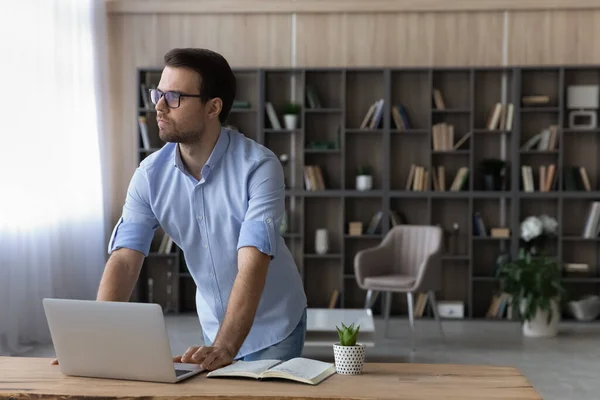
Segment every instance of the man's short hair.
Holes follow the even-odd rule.
[[[201,80],[199,91],[201,101],[204,103],[210,99],[218,97],[222,100],[222,107],[219,117],[221,123],[225,122],[229,115],[236,93],[236,79],[234,74],[225,58],[221,55],[211,50],[198,48],[175,48],[166,53],[164,57],[165,66],[176,67],[183,67],[191,69],[199,73]]]

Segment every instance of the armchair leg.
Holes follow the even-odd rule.
[[[434,317],[437,323],[440,335],[442,339],[442,341],[445,341],[445,337],[439,316],[437,308],[437,305],[435,297],[435,292],[431,290],[431,291],[428,292],[430,300],[431,307],[434,315]]]
[[[413,300],[413,296],[412,292],[407,292],[407,305],[409,317],[409,321],[411,333],[411,341],[412,349],[414,352],[415,348],[415,338],[414,340],[415,332],[414,325]]]
[[[372,308],[379,294],[379,291],[372,290],[368,290],[365,301],[365,309],[369,309]]]
[[[385,319],[384,332],[384,338],[388,338],[388,327],[391,309],[392,297],[392,292],[385,292],[384,305],[384,315]]]

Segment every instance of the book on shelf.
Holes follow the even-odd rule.
[[[418,293],[417,298],[418,299],[414,302],[413,309],[413,315],[415,318],[419,318],[423,317],[424,313],[425,310],[427,305],[428,295],[427,293]]]
[[[380,126],[380,122],[382,121],[383,110],[384,104],[384,99],[380,99],[371,104],[360,126],[360,129],[376,129]]]
[[[546,105],[550,103],[550,96],[546,95],[525,95],[527,96],[522,96],[522,105],[527,107],[527,106],[531,107],[532,106]]]
[[[424,166],[415,164],[411,164],[405,188],[405,190],[410,191],[428,191],[429,172]]]
[[[265,107],[270,124],[272,128],[278,130],[282,129],[280,122],[278,119],[277,114],[271,102],[265,102]]]
[[[159,246],[158,253],[163,254],[167,254],[171,253],[173,245],[173,241],[171,237],[169,235],[165,234],[164,234],[161,240],[161,242]]]
[[[476,237],[486,237],[488,236],[487,229],[480,212],[475,212],[473,216],[473,235]]]
[[[145,83],[141,83],[140,85],[140,89],[143,107],[143,108],[148,109],[154,108],[153,107],[153,105],[150,100],[149,88]]]
[[[249,378],[260,380],[272,378],[284,379],[312,385],[316,385],[323,381],[336,372],[335,364],[301,357],[297,357],[287,361],[275,360],[241,361],[237,361],[227,366],[212,371],[207,374],[207,378],[222,378],[226,377]]]
[[[569,191],[591,191],[592,189],[588,174],[586,168],[582,166],[565,166],[564,169],[564,190]]]
[[[513,117],[514,113],[514,107],[512,103],[504,104],[497,102],[490,112],[486,126],[487,129],[491,131],[496,130],[504,130],[508,131],[512,130]]]
[[[505,313],[507,314],[507,318],[511,318],[510,314],[510,310],[511,296],[506,293],[501,293],[493,295],[486,316],[488,318],[499,319],[504,317]]]
[[[539,165],[537,190],[541,192],[548,192],[555,189],[557,181],[556,164],[552,164],[548,165]],[[523,186],[523,190],[526,192],[536,192],[535,178],[533,172],[533,167],[529,165],[521,165],[521,174]]]
[[[339,297],[339,291],[336,289],[334,289],[331,294],[328,308],[330,309],[334,309],[336,307],[337,301]]]
[[[408,130],[412,128],[412,126],[409,120],[407,112],[403,105],[399,104],[392,107],[392,118],[394,122],[395,126],[398,131],[404,131]]]
[[[566,272],[570,272],[581,273],[588,272],[590,271],[589,264],[585,263],[564,263],[563,267]]]
[[[442,192],[446,191],[445,166],[439,164],[436,168],[435,165],[432,169],[432,177],[434,189],[434,191]]]
[[[445,109],[445,105],[443,97],[440,90],[436,88],[433,88],[432,96],[434,105],[437,110],[443,110]]]
[[[138,122],[140,130],[140,134],[142,139],[142,145],[145,150],[149,150],[151,147],[148,128],[147,122],[147,118],[144,116],[138,116]]]
[[[586,221],[582,235],[585,238],[595,238],[600,236],[600,201],[595,201],[590,205],[587,216]]]
[[[308,84],[306,87],[306,100],[308,108],[313,109],[317,109],[322,108],[322,107],[318,93],[314,85]]]
[[[464,188],[469,176],[469,168],[467,167],[460,167],[454,179],[450,188],[450,191],[460,191]]]
[[[550,125],[548,128],[544,128],[538,133],[526,141],[521,147],[521,151],[529,151],[533,150],[542,151],[553,151],[557,149],[558,141],[558,125]]]
[[[437,123],[432,126],[433,151],[447,151],[452,150],[454,143],[454,126],[445,122],[441,123]]]
[[[304,169],[304,175],[306,190],[311,191],[325,190],[326,187],[324,178],[323,173],[320,166],[316,165],[306,165]]]

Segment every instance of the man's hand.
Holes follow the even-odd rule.
[[[58,359],[53,359],[51,363],[51,365],[58,365],[59,363],[58,364]]]
[[[179,363],[189,363],[200,364],[201,368],[211,371],[228,365],[232,363],[235,354],[232,354],[231,350],[225,347],[211,346],[192,346],[186,351],[183,356],[178,356],[173,358],[173,361]]]

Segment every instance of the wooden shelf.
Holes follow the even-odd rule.
[[[378,244],[393,227],[391,219],[384,216],[374,234],[366,233],[373,216],[380,211],[396,211],[407,224],[439,225],[448,233],[456,222],[460,226],[456,254],[443,254],[443,284],[437,299],[462,301],[465,305],[466,319],[484,319],[492,297],[500,286],[494,275],[496,258],[500,253],[518,256],[520,223],[528,215],[547,214],[557,218],[559,234],[549,245],[558,262],[585,262],[591,265],[590,276],[565,276],[565,282],[576,297],[596,291],[600,282],[600,238],[584,238],[572,233],[582,232],[591,202],[600,199],[600,164],[596,162],[600,146],[600,127],[590,130],[569,128],[565,97],[567,86],[574,84],[600,84],[600,75],[593,66],[507,67],[473,67],[241,68],[237,70],[239,99],[249,102],[253,107],[233,109],[228,121],[248,137],[267,147],[277,155],[288,154],[291,158],[284,170],[286,180],[285,205],[289,215],[289,232],[282,235],[296,262],[305,286],[309,307],[327,307],[332,290],[339,290],[339,303],[341,308],[363,308],[365,292],[357,286],[353,266],[354,257],[358,251]],[[547,192],[524,192],[520,166],[531,165],[537,189],[539,181],[539,165],[557,165],[555,190]],[[265,110],[265,101],[272,102],[283,128],[282,108],[291,99],[303,105],[297,130],[273,129]],[[504,158],[508,164],[504,191],[487,191],[480,163],[487,158]],[[473,135],[457,150],[433,151],[434,125],[444,122],[454,126],[454,143],[470,131]],[[521,150],[520,145],[550,125],[560,126],[556,151]],[[136,115],[147,116],[151,148],[143,150],[138,129],[138,162],[161,147],[152,107],[146,107],[140,94]],[[190,273],[177,271],[180,281],[177,295],[180,312],[193,312],[195,291]],[[586,167],[592,190],[565,190],[566,167],[579,165]],[[492,111],[501,98],[513,104],[513,125],[486,129]],[[146,259],[155,266],[184,272],[184,258],[179,249],[169,255],[153,253]],[[473,215],[479,212],[487,228],[505,226],[510,229],[510,238],[478,237],[473,230]],[[405,190],[411,165],[419,165],[429,172],[426,191]],[[323,173],[325,190],[305,190],[304,171],[305,165],[318,165]],[[373,102],[385,100],[381,121],[372,128],[359,129]],[[356,191],[355,179],[358,167],[369,166],[373,179],[373,190]],[[315,230],[328,228],[330,244],[328,253],[321,255],[315,253]],[[550,105],[538,107],[524,107],[521,102],[522,95],[543,94],[551,97]],[[156,84],[162,69],[158,68],[138,69],[138,83]],[[434,191],[432,169],[444,166],[446,191]],[[468,178],[460,191],[448,190],[461,166],[469,169]],[[304,96],[309,85],[318,93],[321,107],[311,108]],[[395,296],[391,315],[407,315],[406,302]],[[440,89],[446,109],[435,109],[430,88]],[[364,234],[348,235],[348,223],[362,221]],[[391,106],[402,106],[405,114],[401,125],[394,117]],[[314,144],[335,144],[337,148],[310,148]],[[380,305],[375,304],[374,314],[382,313]]]

